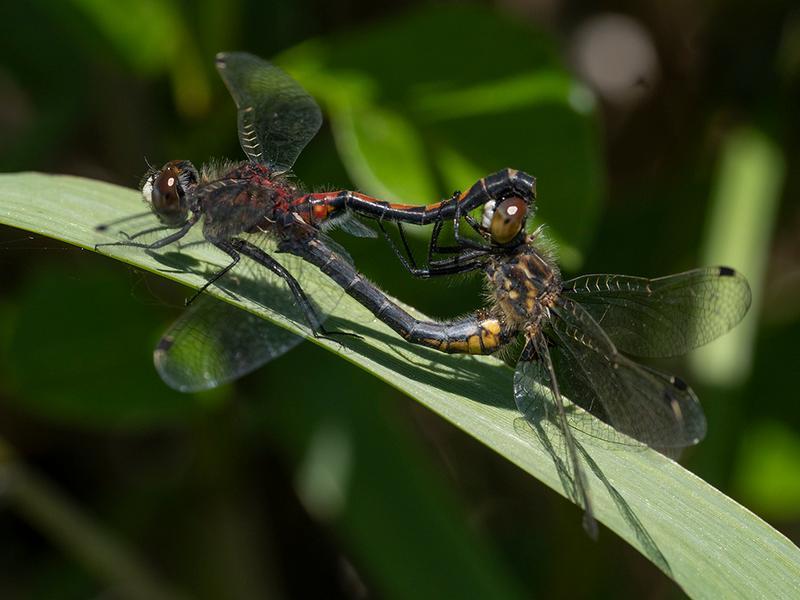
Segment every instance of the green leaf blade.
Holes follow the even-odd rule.
[[[604,488],[604,484],[590,473],[590,482],[597,518],[660,566],[693,598],[738,597],[790,598],[800,596],[800,549],[755,515],[675,463],[652,450],[630,451],[612,448],[579,437],[607,482],[619,493],[647,534],[644,538]],[[492,357],[449,356],[408,345],[354,301],[345,298],[332,314],[332,326],[364,337],[341,344],[324,340],[312,340],[411,396],[561,494],[565,494],[550,455],[534,435],[519,427],[519,416],[513,406],[510,369]],[[113,239],[112,232],[96,232],[95,225],[142,210],[136,191],[80,178],[27,173],[0,176],[0,222],[88,248]],[[121,260],[196,288],[203,281],[197,275],[160,272],[157,260],[134,249],[119,249],[115,255]],[[233,303],[300,333],[303,329],[244,299]],[[211,251],[192,248],[191,254],[199,260],[216,260]]]

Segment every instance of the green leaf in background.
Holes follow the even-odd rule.
[[[185,115],[195,116],[207,113],[210,105],[210,83],[200,55],[180,7],[172,0],[123,0],[116,2],[105,2],[101,0],[71,0],[70,4],[89,21],[121,59],[139,73],[150,74],[170,70],[173,80],[173,89],[178,110]]]
[[[717,386],[733,387],[745,380],[749,373],[752,361],[751,351],[761,310],[761,296],[774,224],[784,183],[785,163],[779,147],[768,136],[754,128],[741,128],[731,132],[725,142],[716,179],[712,206],[708,219],[703,259],[706,264],[732,264],[747,277],[753,291],[751,310],[741,323],[729,336],[697,351],[692,356],[692,366],[698,377]]]
[[[403,202],[428,203],[445,197],[506,166],[524,170],[547,184],[539,189],[542,221],[549,223],[557,239],[575,249],[587,247],[596,223],[604,183],[592,94],[562,68],[554,42],[542,33],[479,7],[432,7],[391,22],[339,37],[304,43],[278,59],[326,108],[343,161],[355,183],[367,192]],[[578,265],[580,255],[573,251],[566,254],[572,268]],[[409,40],[414,40],[415,52],[403,52]]]
[[[800,437],[789,428],[778,422],[763,422],[753,426],[744,436],[740,447],[741,460],[734,476],[734,486],[740,496],[751,505],[764,513],[768,518],[787,519],[796,518],[800,511]]]
[[[25,410],[47,418],[83,426],[135,429],[155,425],[182,422],[209,406],[198,397],[179,394],[165,387],[153,370],[149,348],[154,345],[162,322],[157,312],[142,301],[131,302],[131,283],[129,278],[102,271],[87,270],[70,273],[60,269],[48,269],[32,275],[23,291],[7,344],[8,381],[12,399],[22,402]],[[217,392],[202,398],[221,398]],[[124,315],[119,314],[119,306],[125,306]]]
[[[800,595],[800,551],[790,541],[747,510],[667,458],[649,449],[633,452],[611,448],[581,438],[590,458],[590,482],[597,518],[656,563],[691,596],[700,598],[741,597],[790,598]],[[551,456],[531,432],[520,425],[519,415],[513,407],[511,369],[492,357],[450,356],[407,345],[355,302],[347,299],[338,306],[331,323],[337,329],[352,331],[364,337],[340,343],[318,340],[313,341],[398,388],[482,442],[559,493],[565,494]],[[0,177],[0,219],[4,223],[89,248],[110,238],[93,230],[96,224],[141,210],[137,192],[115,186],[72,177],[22,174]],[[118,251],[119,259],[155,272],[162,266],[156,259],[132,248]],[[273,315],[242,297],[234,304],[274,319]],[[160,273],[188,285],[197,285],[199,278],[178,273]],[[199,260],[217,260],[205,251],[191,252]],[[300,331],[294,323],[278,322],[291,329]]]

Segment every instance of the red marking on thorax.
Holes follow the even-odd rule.
[[[327,203],[325,204],[314,204],[312,208],[312,213],[315,220],[319,221],[323,220],[327,218],[329,214],[335,210],[333,206]]]

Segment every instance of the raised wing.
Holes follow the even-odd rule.
[[[622,434],[656,449],[677,449],[698,443],[706,434],[706,420],[698,399],[686,383],[677,378],[662,374],[636,363],[620,354],[591,315],[575,302],[563,297],[554,309],[547,333],[555,344],[550,350],[556,374],[563,394],[579,406],[609,424]],[[624,441],[605,429],[586,430],[587,421],[572,423],[575,427],[597,437],[617,442]]]
[[[270,63],[249,53],[218,53],[216,60],[217,68],[238,108],[238,126],[240,143],[244,152],[251,161],[263,164],[278,172],[289,171],[302,150],[318,131],[322,122],[321,112],[315,100],[295,81],[283,71]]]
[[[634,356],[649,357],[663,357],[676,356],[714,340],[739,323],[750,307],[751,297],[749,285],[742,275],[727,267],[710,267],[654,279],[615,275],[586,275],[564,282],[563,294],[579,303],[602,328],[620,351]]]

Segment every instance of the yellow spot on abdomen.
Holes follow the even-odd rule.
[[[472,354],[482,354],[481,337],[478,335],[474,335],[469,337],[468,341],[469,353]]]

